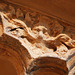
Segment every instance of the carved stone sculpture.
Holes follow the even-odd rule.
[[[38,12],[27,9],[28,8],[22,9],[21,7],[11,4],[12,5],[5,3],[1,2],[0,5],[0,58],[8,59],[11,63],[12,62],[16,69],[17,73],[17,75],[51,75],[74,75],[75,73],[75,37],[74,39],[75,33],[75,28],[74,28],[69,25],[65,23],[60,21],[53,18],[51,18],[41,14]]]

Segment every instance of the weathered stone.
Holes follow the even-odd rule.
[[[75,42],[74,37],[70,37],[73,35],[75,35],[73,30],[72,29],[74,30],[75,28],[74,28],[69,25],[69,26],[65,23],[60,21],[53,18],[48,17],[40,13],[34,12],[33,12],[29,9],[23,8],[23,9],[20,7],[12,4],[8,6],[9,8],[9,9],[1,11],[0,12],[0,51],[0,58],[7,59],[14,65],[17,73],[17,75],[47,75],[65,75],[69,74],[70,75],[75,73]],[[2,9],[4,9],[6,8],[2,6],[4,5],[1,5]],[[26,11],[26,12],[24,15],[24,11]],[[4,4],[7,5],[7,3]],[[12,16],[14,15],[15,17]],[[25,14],[25,18],[24,16]],[[67,28],[68,26],[68,30]]]

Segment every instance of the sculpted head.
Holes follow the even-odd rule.
[[[44,26],[42,26],[38,25],[40,26],[35,26],[32,30],[35,35],[37,35],[38,38],[43,38],[41,39],[45,38],[48,38],[49,36],[47,28]]]

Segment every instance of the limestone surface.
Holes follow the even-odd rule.
[[[39,13],[40,12],[33,11],[29,9],[20,7],[20,6],[15,5],[7,3],[5,3],[1,2],[0,5],[0,46],[1,44],[0,49],[0,58],[7,58],[13,63],[16,68],[17,72],[18,75],[47,75],[45,74],[50,75],[67,75],[69,70],[69,75],[73,75],[75,73],[74,69],[75,71],[75,28],[68,24],[61,21],[57,20],[53,18],[48,17]]]

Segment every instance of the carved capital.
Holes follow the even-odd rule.
[[[53,72],[57,75],[61,74],[66,75],[68,74],[68,69],[71,70],[73,68],[71,64],[68,64],[71,62],[74,64],[75,62],[74,60],[75,56],[73,58],[73,62],[71,61],[69,63],[69,57],[73,54],[72,53],[74,54],[75,50],[75,45],[74,30],[72,33],[71,31],[75,29],[75,28],[71,27],[67,24],[57,20],[53,18],[51,18],[41,14],[38,12],[33,11],[26,8],[25,9],[21,8],[18,7],[20,6],[4,3],[0,3],[0,35],[0,42],[4,44],[14,50],[15,51],[10,50],[10,52],[17,52],[22,60],[23,64],[23,69],[25,68],[27,73],[30,74],[37,75],[37,74],[41,75],[40,73],[44,71]],[[11,54],[7,51],[7,49],[5,55],[9,56],[10,58]],[[68,68],[67,70],[66,62],[67,60]],[[65,68],[64,69],[62,65],[64,65]],[[60,74],[59,71],[57,69],[61,70],[60,71]],[[16,57],[18,57],[19,56],[14,56]],[[14,55],[12,55],[13,58]],[[1,50],[0,52],[2,52]],[[46,67],[45,65],[46,63]],[[60,62],[57,62],[58,61]],[[41,64],[42,63],[44,64]]]

